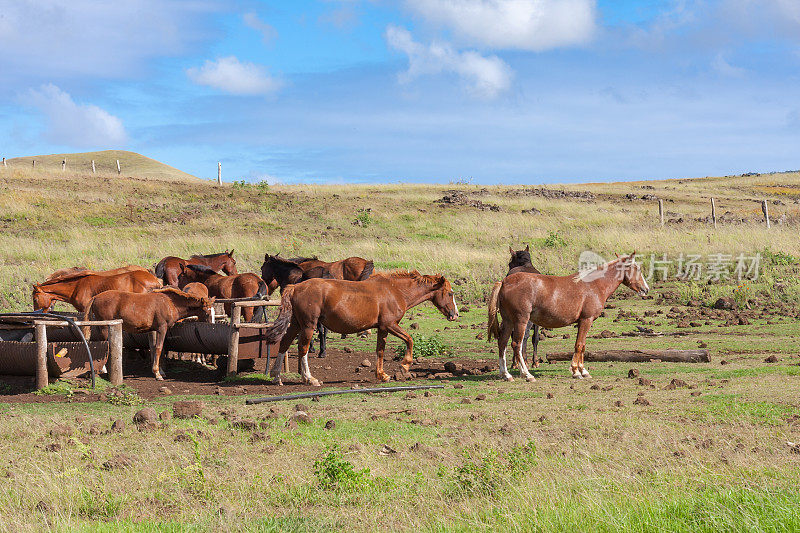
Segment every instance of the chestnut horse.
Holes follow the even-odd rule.
[[[33,302],[34,310],[40,310],[49,311],[55,301],[63,301],[71,304],[80,312],[84,312],[93,296],[108,290],[120,290],[129,292],[142,293],[149,292],[162,286],[161,281],[145,269],[125,271],[117,274],[97,273],[90,271],[79,271],[68,274],[62,274],[40,284],[33,285]]]
[[[512,274],[495,284],[489,301],[488,322],[488,339],[495,337],[498,343],[500,376],[507,381],[514,380],[507,369],[505,356],[508,339],[512,338],[512,348],[520,363],[520,371],[527,381],[535,381],[521,356],[522,340],[529,321],[546,328],[561,328],[578,322],[578,328],[571,368],[573,378],[587,378],[591,376],[584,366],[585,339],[593,321],[602,313],[606,300],[622,283],[643,297],[649,291],[649,287],[633,254],[620,257],[592,270],[565,276],[553,276],[523,272]],[[502,324],[497,319],[498,310],[502,318]]]
[[[353,256],[345,259],[333,262],[324,262],[315,257],[308,258],[304,257],[292,258],[288,260],[299,265],[304,272],[321,268],[327,270],[334,279],[356,281],[362,281],[368,279],[374,270],[374,264],[372,260],[367,260],[357,256]],[[321,277],[319,276],[308,276],[311,277]]]
[[[100,271],[91,270],[85,267],[77,267],[64,268],[57,270],[47,277],[45,281],[54,281],[62,279],[75,274],[86,274],[103,275],[107,276],[138,270],[148,271],[143,267],[135,265],[127,265],[115,269]]]
[[[270,294],[274,291],[275,287],[279,287],[282,295],[285,288],[290,285],[314,278],[335,279],[328,269],[322,266],[316,266],[304,270],[294,261],[266,254],[261,268],[262,278],[270,290]],[[323,359],[326,355],[326,329],[320,321],[317,326],[320,344],[318,357]],[[313,352],[313,346],[308,349]]]
[[[396,271],[374,274],[367,280],[360,282],[330,279],[312,279],[286,287],[282,295],[279,313],[273,325],[265,330],[264,336],[266,341],[272,343],[280,339],[279,353],[271,370],[272,379],[281,385],[280,375],[285,355],[294,340],[299,334],[298,349],[303,382],[317,387],[322,384],[310,374],[307,356],[311,338],[318,322],[322,322],[327,328],[335,332],[346,334],[377,328],[377,353],[376,376],[381,381],[389,381],[390,377],[384,372],[383,363],[387,335],[391,334],[406,342],[405,356],[401,364],[407,373],[412,362],[413,341],[410,335],[398,325],[407,310],[426,301],[430,301],[451,321],[459,318],[458,310],[450,283],[442,275],[423,275],[416,271]]]
[[[511,254],[511,258],[508,264],[509,270],[506,276],[519,272],[526,272],[540,274],[540,271],[533,266],[531,259],[529,245],[526,245],[525,249],[516,251],[509,247],[509,251]],[[532,344],[533,350],[532,367],[538,367],[539,363],[537,355],[539,339],[539,326],[529,321],[524,334],[522,356],[527,359],[527,344],[531,329],[533,329],[533,337]],[[512,368],[516,368],[519,365],[515,358],[512,362]]]
[[[156,331],[156,338],[152,353],[152,370],[157,380],[164,380],[160,371],[160,358],[167,330],[179,320],[194,316],[203,321],[209,320],[213,315],[214,298],[200,298],[171,287],[167,287],[148,293],[140,294],[116,290],[105,291],[92,299],[84,313],[83,320],[102,320],[123,319],[123,330],[136,333]],[[89,340],[89,328],[84,328],[84,334]],[[102,335],[108,334],[103,327]]]
[[[257,275],[252,273],[246,273],[227,276],[219,274],[210,268],[205,266],[189,264],[178,278],[178,286],[182,289],[193,282],[199,282],[207,287],[209,295],[216,298],[263,298],[267,296],[268,290],[266,283]],[[250,322],[254,315],[254,307],[242,307],[242,316],[245,322]],[[232,304],[226,303],[224,306],[226,314],[231,315]],[[258,311],[258,317],[263,317],[263,306]]]
[[[188,265],[199,265],[207,267],[215,271],[222,271],[226,274],[231,275],[237,275],[236,262],[233,256],[234,249],[222,253],[203,255],[193,255],[187,260],[177,257],[171,256],[163,258],[154,268],[156,276],[163,281],[164,286],[169,286],[178,287],[178,278],[185,270]]]

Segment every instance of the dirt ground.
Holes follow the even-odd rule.
[[[249,361],[240,361],[240,376],[231,380],[220,380],[217,369],[184,360],[172,359],[167,361],[165,381],[156,381],[151,375],[149,365],[140,356],[126,354],[124,365],[124,384],[136,390],[137,394],[146,400],[165,395],[161,389],[166,386],[172,394],[193,395],[262,395],[266,396],[299,392],[309,392],[314,390],[301,382],[297,373],[297,356],[290,352],[290,373],[283,375],[283,386],[273,385],[264,379],[266,359],[255,360],[253,369],[246,371]],[[312,374],[323,382],[323,388],[350,388],[356,386],[370,386],[380,384],[375,375],[375,354],[355,351],[348,352],[329,348],[327,357],[320,359],[311,353],[309,360]],[[410,370],[414,381],[447,379],[459,376],[479,376],[496,372],[496,364],[490,363],[488,359],[450,359],[445,360],[427,359],[415,363]],[[0,393],[0,401],[9,403],[72,402],[105,401],[107,395],[80,390],[70,398],[60,394],[39,395],[33,392],[34,376],[0,376],[0,383],[5,385]],[[387,358],[385,369],[395,380],[404,381],[398,372],[400,363]],[[78,378],[70,381],[88,389],[89,379]],[[363,366],[365,361],[369,361],[369,366]]]

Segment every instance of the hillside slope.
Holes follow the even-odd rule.
[[[117,174],[116,160],[120,160],[121,174],[125,176],[170,181],[197,181],[199,178],[175,168],[137,153],[123,150],[107,150],[94,152],[41,155],[13,158],[8,160],[9,167],[15,169],[33,170],[33,160],[36,160],[36,171],[61,172],[62,162],[66,158],[66,170],[72,172],[91,173],[91,163],[94,159],[97,173],[102,175],[112,173]]]

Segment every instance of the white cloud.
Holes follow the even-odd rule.
[[[586,43],[592,38],[596,30],[596,0],[406,0],[406,6],[432,24],[445,27],[451,30],[456,40],[465,45],[498,49],[517,49],[537,51]]]
[[[485,57],[474,51],[466,51],[462,52],[455,50],[448,43],[434,43],[427,45],[416,42],[406,29],[388,25],[385,35],[387,42],[391,47],[408,55],[409,67],[403,78],[406,82],[423,75],[436,74],[444,72],[455,73],[467,83],[468,90],[474,95],[485,98],[493,98],[509,88],[513,74],[509,66],[496,56]]]
[[[216,10],[214,0],[195,0],[184,2],[163,2],[159,0],[119,0],[112,2],[98,2],[94,0],[0,0],[0,61],[4,75],[0,83],[14,78],[18,84],[20,78],[41,78],[54,79],[63,76],[90,76],[94,78],[125,78],[137,76],[151,58],[177,55],[189,50],[209,37],[213,30],[207,24],[203,16]]]
[[[76,103],[69,94],[52,84],[46,84],[37,89],[33,89],[21,98],[22,102],[38,109],[47,118],[46,138],[55,144],[85,148],[109,148],[123,146],[127,139],[127,135],[120,119],[95,105]]]
[[[720,74],[724,76],[741,78],[745,76],[747,72],[746,69],[732,65],[725,58],[721,52],[716,55],[716,56],[712,62],[712,68]]]
[[[281,81],[269,75],[265,67],[247,62],[240,62],[235,56],[221,57],[215,61],[208,60],[199,68],[190,68],[186,71],[189,78],[197,84],[214,88],[234,95],[255,95],[273,93],[281,87]]]
[[[264,44],[268,44],[273,40],[277,38],[278,34],[277,30],[269,24],[260,20],[256,13],[250,12],[243,15],[243,20],[245,25],[261,33]]]

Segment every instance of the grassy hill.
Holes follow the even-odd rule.
[[[67,160],[66,171],[70,173],[91,173],[93,159],[96,170],[99,175],[117,174],[116,160],[120,161],[121,174],[124,176],[169,181],[197,181],[199,178],[153,159],[134,152],[119,150],[106,150],[95,152],[42,155],[13,158],[8,160],[9,168],[29,172],[34,171],[33,161],[37,162],[34,170],[47,172],[61,172],[63,159]]]
[[[417,268],[424,272],[442,272],[455,281],[464,300],[481,300],[489,285],[505,273],[508,247],[530,243],[535,263],[544,271],[555,274],[575,271],[580,252],[591,249],[607,257],[637,249],[641,257],[695,253],[751,254],[768,248],[800,257],[800,242],[797,238],[800,194],[800,173],[791,173],[677,180],[562,185],[550,185],[543,189],[529,186],[421,185],[226,185],[219,187],[211,181],[187,179],[177,183],[64,172],[30,171],[30,167],[13,165],[0,173],[0,306],[0,310],[28,308],[29,286],[57,268],[78,265],[102,268],[128,263],[151,265],[166,255],[186,256],[235,248],[241,271],[258,271],[265,252],[292,255],[316,254],[330,260],[353,255],[374,258],[379,268]],[[762,222],[760,199],[768,199],[773,228],[767,231]],[[719,221],[716,231],[708,221],[711,195],[716,198]],[[667,222],[663,229],[659,223],[656,197],[664,199]],[[455,203],[439,203],[439,199],[456,191]]]

